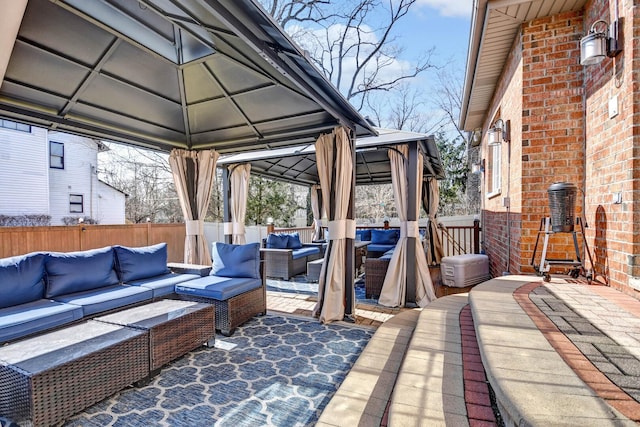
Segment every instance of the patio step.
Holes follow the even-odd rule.
[[[343,382],[324,410],[316,426],[326,427],[333,426],[380,426],[382,422],[389,401],[406,351],[419,318],[421,311],[417,309],[402,312],[380,325]]]
[[[364,426],[427,425],[431,426],[446,425],[469,425],[465,410],[465,399],[463,379],[460,316],[462,309],[468,305],[468,295],[464,293],[438,298],[425,308],[402,312],[380,326],[348,375],[321,415],[317,426]]]
[[[461,325],[461,312],[468,304],[468,294],[462,293],[436,299],[422,310],[408,347],[395,384],[389,407],[388,426],[470,426],[466,410],[464,382],[466,378],[463,367],[463,335]]]

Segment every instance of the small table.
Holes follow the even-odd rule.
[[[147,334],[143,331],[94,321],[89,321],[19,341],[0,348],[0,414],[17,422],[29,421],[34,425],[53,425],[121,390],[127,386],[149,375],[149,351]]]
[[[98,317],[94,320],[105,323],[130,327],[148,332],[149,348],[149,377],[156,375],[162,366],[175,359],[204,344],[213,346],[215,335],[215,307],[210,304],[167,299],[136,307],[104,316]]]
[[[320,276],[321,270],[324,260],[324,258],[320,258],[309,262],[307,262],[307,280],[312,281],[318,281]]]
[[[201,277],[208,276],[213,266],[209,265],[190,264],[184,263],[168,263],[167,266],[173,273],[186,274],[193,274],[200,275]]]
[[[363,261],[367,254],[367,246],[372,242],[368,241],[354,241],[355,255],[355,274],[357,275],[363,264]],[[308,262],[307,265],[307,280],[314,281],[318,281],[323,263],[325,258],[321,258],[316,260]]]

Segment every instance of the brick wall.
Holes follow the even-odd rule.
[[[571,182],[580,189],[576,205],[576,215],[581,217],[584,168],[584,131],[583,70],[580,64],[580,53],[579,42],[583,34],[582,12],[569,12],[529,22],[522,27],[523,73],[522,188],[522,233],[520,243],[522,258],[520,265],[522,271],[531,272],[529,264],[537,237],[541,219],[550,215],[547,189],[555,182]],[[548,258],[565,259],[576,259],[571,234],[550,235]],[[567,271],[569,266],[560,266],[555,271]],[[537,258],[541,256],[541,247],[538,247]]]
[[[500,274],[505,270],[507,255],[509,251],[509,272],[514,273],[532,273],[531,261],[541,219],[549,215],[547,188],[553,183],[562,181],[571,182],[583,191],[584,161],[584,108],[582,83],[583,72],[579,62],[579,41],[583,34],[582,12],[571,12],[529,22],[522,26],[520,36],[515,42],[493,101],[492,111],[499,111],[501,118],[511,120],[512,142],[503,146],[503,183],[500,197],[485,199],[484,214],[484,236],[485,250],[491,259],[492,275]],[[575,255],[570,234],[553,235],[548,258],[574,259]],[[503,196],[509,196],[510,210],[503,206]],[[577,204],[577,215],[582,215],[582,197]],[[494,113],[488,115],[487,128],[495,117]],[[506,236],[510,236],[511,246],[507,246]],[[542,241],[536,256],[540,258]],[[508,216],[510,229],[506,229]]]
[[[483,127],[485,129],[491,127],[494,121],[499,118],[505,121],[509,120],[511,128],[511,143],[501,143],[501,165],[502,177],[500,185],[500,193],[484,199],[483,204],[483,249],[490,259],[490,270],[492,275],[498,276],[507,271],[514,273],[519,271],[513,267],[520,262],[514,263],[513,259],[519,259],[518,239],[520,233],[518,229],[521,203],[519,188],[521,184],[521,171],[519,159],[521,155],[519,137],[522,127],[521,115],[522,107],[522,81],[521,44],[518,38],[514,43],[492,102],[491,111]],[[482,146],[482,155],[485,160],[489,158],[488,152],[491,148],[487,144],[486,134]],[[487,171],[484,172],[483,193],[488,194]],[[509,198],[509,208],[504,206],[504,198]],[[507,261],[508,257],[511,261],[507,267]],[[519,219],[514,222],[514,216]]]
[[[600,64],[584,67],[585,106],[586,112],[586,135],[585,150],[587,161],[585,171],[585,212],[591,226],[587,233],[588,241],[592,246],[599,278],[613,287],[633,295],[635,291],[628,286],[631,277],[640,277],[640,217],[637,212],[638,186],[640,179],[638,160],[638,142],[635,136],[638,120],[634,117],[640,104],[638,88],[634,86],[633,68],[639,68],[635,63],[640,59],[637,37],[634,33],[634,27],[638,27],[637,7],[632,6],[634,2],[618,1],[623,33],[621,39],[624,51],[614,59],[608,57]],[[584,33],[596,20],[603,19],[609,22],[614,20],[614,5],[611,1],[593,0],[586,4]],[[609,117],[609,102],[616,99],[619,112],[617,116]],[[614,203],[617,192],[621,195],[622,203]]]
[[[532,273],[530,264],[541,220],[550,215],[547,189],[554,182],[571,182],[579,188],[575,215],[584,219],[588,225],[585,234],[598,273],[595,278],[636,297],[640,288],[640,162],[639,124],[640,88],[633,70],[640,70],[640,31],[640,9],[632,2],[618,1],[622,28],[621,43],[624,51],[614,59],[607,58],[600,64],[583,67],[580,63],[580,40],[588,31],[593,22],[599,19],[614,21],[614,3],[607,0],[590,0],[584,10],[564,13],[523,24],[506,63],[483,127],[487,130],[497,117],[511,120],[512,140],[509,146],[504,145],[502,164],[503,177],[501,194],[487,199],[487,184],[483,182],[483,247],[489,256],[492,275],[501,275],[507,265],[511,273]],[[571,233],[555,233],[550,240],[551,245],[547,258],[573,259],[575,255]],[[578,233],[581,254],[588,269],[592,267],[585,256],[583,240]],[[608,105],[616,100],[619,113],[612,117]],[[503,197],[509,195],[511,209],[503,207]],[[558,266],[551,272],[567,272],[570,266]],[[488,158],[486,139],[483,144],[483,158]],[[541,254],[542,234],[537,253],[538,261]],[[615,202],[618,194],[622,202]]]

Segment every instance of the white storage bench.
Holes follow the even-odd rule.
[[[443,257],[441,261],[441,269],[442,281],[445,286],[462,288],[475,285],[490,279],[488,257],[482,254],[464,254],[459,255]]]

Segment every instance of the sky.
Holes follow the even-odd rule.
[[[400,30],[408,54],[417,55],[422,51],[435,46],[436,59],[444,60],[453,59],[464,70],[466,59],[469,36],[470,22],[473,0],[417,0],[410,12],[403,20],[404,24]]]

